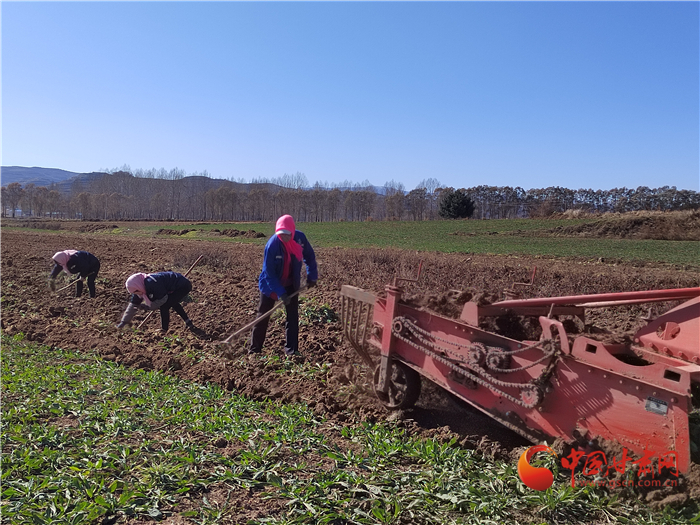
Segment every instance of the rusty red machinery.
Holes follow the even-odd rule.
[[[691,463],[689,416],[692,409],[692,386],[700,383],[700,288],[693,288],[525,299],[512,298],[486,305],[467,302],[459,319],[452,319],[402,301],[403,290],[396,281],[380,296],[352,286],[341,287],[342,318],[345,336],[365,362],[374,369],[374,387],[378,398],[390,409],[409,409],[419,398],[422,375],[536,444],[560,438],[573,445],[597,446],[608,441],[618,443],[641,458],[646,451],[675,452],[678,472],[687,472]],[[589,336],[568,334],[561,316],[575,316],[584,320],[588,309],[670,301],[677,305],[656,318],[644,317],[646,324],[625,344],[610,344]],[[538,340],[516,340],[479,328],[486,318],[504,315],[537,316],[542,333]]]

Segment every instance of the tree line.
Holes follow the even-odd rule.
[[[379,189],[368,182],[335,184],[317,183],[309,187],[306,177],[300,173],[272,179],[255,179],[247,183],[242,180],[213,179],[205,172],[188,175],[176,168],[133,172],[123,169],[97,174],[86,180],[77,179],[66,185],[37,186],[29,184],[12,183],[2,187],[1,208],[3,217],[28,217],[99,220],[244,221],[271,221],[285,213],[290,213],[299,221],[422,220],[469,217],[484,219],[543,217],[572,210],[594,213],[658,210],[665,211],[700,209],[700,193],[667,186],[652,188],[645,187],[604,190],[581,189],[575,190],[559,187],[526,190],[520,187],[479,186],[467,188],[446,187],[434,178],[425,179],[409,192],[402,183],[391,180]]]

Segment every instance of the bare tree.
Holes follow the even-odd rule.
[[[403,183],[398,183],[392,180],[384,184],[385,194],[385,199],[387,219],[401,219],[404,211],[404,206],[405,188]]]
[[[88,219],[92,217],[91,212],[91,200],[90,195],[86,192],[82,192],[73,199],[74,206],[80,215],[82,219]]]
[[[293,189],[302,189],[308,186],[308,181],[305,175],[301,172],[297,172],[292,175],[286,173],[278,179],[275,183],[284,188]]]
[[[45,186],[40,186],[36,188],[35,201],[35,212],[37,216],[43,217],[48,206],[49,194],[49,189]]]
[[[185,174],[184,170],[178,168],[174,168],[167,173],[167,178],[170,182],[170,202],[169,200],[170,219],[180,220],[180,211],[182,192],[182,184],[181,182]]]
[[[326,218],[330,221],[335,221],[339,219],[338,215],[341,202],[341,192],[338,188],[334,188],[329,191],[326,199],[327,213]]]
[[[59,216],[63,211],[63,200],[61,195],[59,191],[55,190],[50,190],[48,194],[47,201],[47,205],[50,213],[50,217],[53,219],[54,215]]]
[[[406,203],[409,212],[413,220],[422,220],[425,212],[428,207],[428,203],[427,190],[424,188],[418,188],[409,192],[406,198]]]
[[[20,183],[15,182],[7,185],[5,195],[6,201],[11,210],[11,215],[14,219],[18,205],[22,199],[24,194],[24,191]]]
[[[1,214],[2,217],[6,217],[6,210],[8,206],[7,197],[7,189],[4,185],[0,189]]]
[[[416,187],[416,189],[424,188],[426,190],[429,206],[429,219],[435,219],[437,212],[437,208],[436,204],[437,200],[436,195],[436,190],[442,186],[442,185],[437,179],[433,178],[429,178],[421,181]]]
[[[235,220],[238,218],[243,219],[242,207],[240,203],[241,198],[238,193],[232,188],[228,190],[228,195],[226,201],[230,220]]]
[[[327,191],[323,190],[321,184],[317,182],[314,186],[309,195],[309,208],[310,208],[312,217],[315,222],[319,222],[323,220],[323,215]]]
[[[374,209],[377,195],[374,191],[367,190],[363,190],[358,193],[358,216],[359,220],[366,220],[371,216]]]
[[[22,199],[21,204],[23,215],[32,215],[34,210],[34,202],[36,191],[36,187],[34,183],[29,183],[24,186],[24,193]]]

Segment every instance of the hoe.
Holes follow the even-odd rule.
[[[395,279],[382,296],[351,286],[342,286],[341,300],[344,335],[368,366],[374,368],[374,389],[380,401],[389,409],[409,409],[419,398],[422,375],[534,443],[560,438],[574,447],[596,448],[607,442],[618,443],[640,457],[649,451],[675,454],[677,472],[686,473],[691,465],[690,413],[692,409],[691,388],[700,383],[700,288],[692,288],[523,299],[506,294],[506,300],[482,306],[472,302],[466,303],[459,319],[452,319],[402,302],[402,290]],[[585,335],[568,334],[561,316],[575,316],[584,321],[587,309],[670,301],[677,305],[654,319],[644,318],[646,325],[635,333],[628,344],[609,344]],[[538,340],[516,340],[479,328],[483,320],[504,315],[537,316],[542,333]]]

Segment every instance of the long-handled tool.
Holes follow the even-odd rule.
[[[197,259],[187,271],[184,275],[184,277],[188,277],[187,276],[203,257],[203,255],[200,255]],[[146,316],[143,320],[138,326],[137,329],[140,329],[146,322],[155,311],[156,310],[151,310]]]
[[[54,291],[57,293],[68,288],[79,281],[83,280],[85,278],[81,276],[78,276],[77,278],[69,282],[68,284],[61,288]],[[95,274],[97,272],[93,272],[89,274],[85,277],[89,277]]]
[[[224,340],[218,342],[219,345],[230,344],[236,337],[255,326],[257,324],[270,316],[279,308],[285,304],[281,300],[274,305],[272,309],[258,317],[253,321],[249,323],[235,332],[229,336]],[[290,299],[291,298],[306,290],[306,287],[303,287],[289,295]]]
[[[61,288],[55,291],[57,293],[68,288],[79,281],[82,280],[82,277],[79,277],[69,282],[68,284]]]

